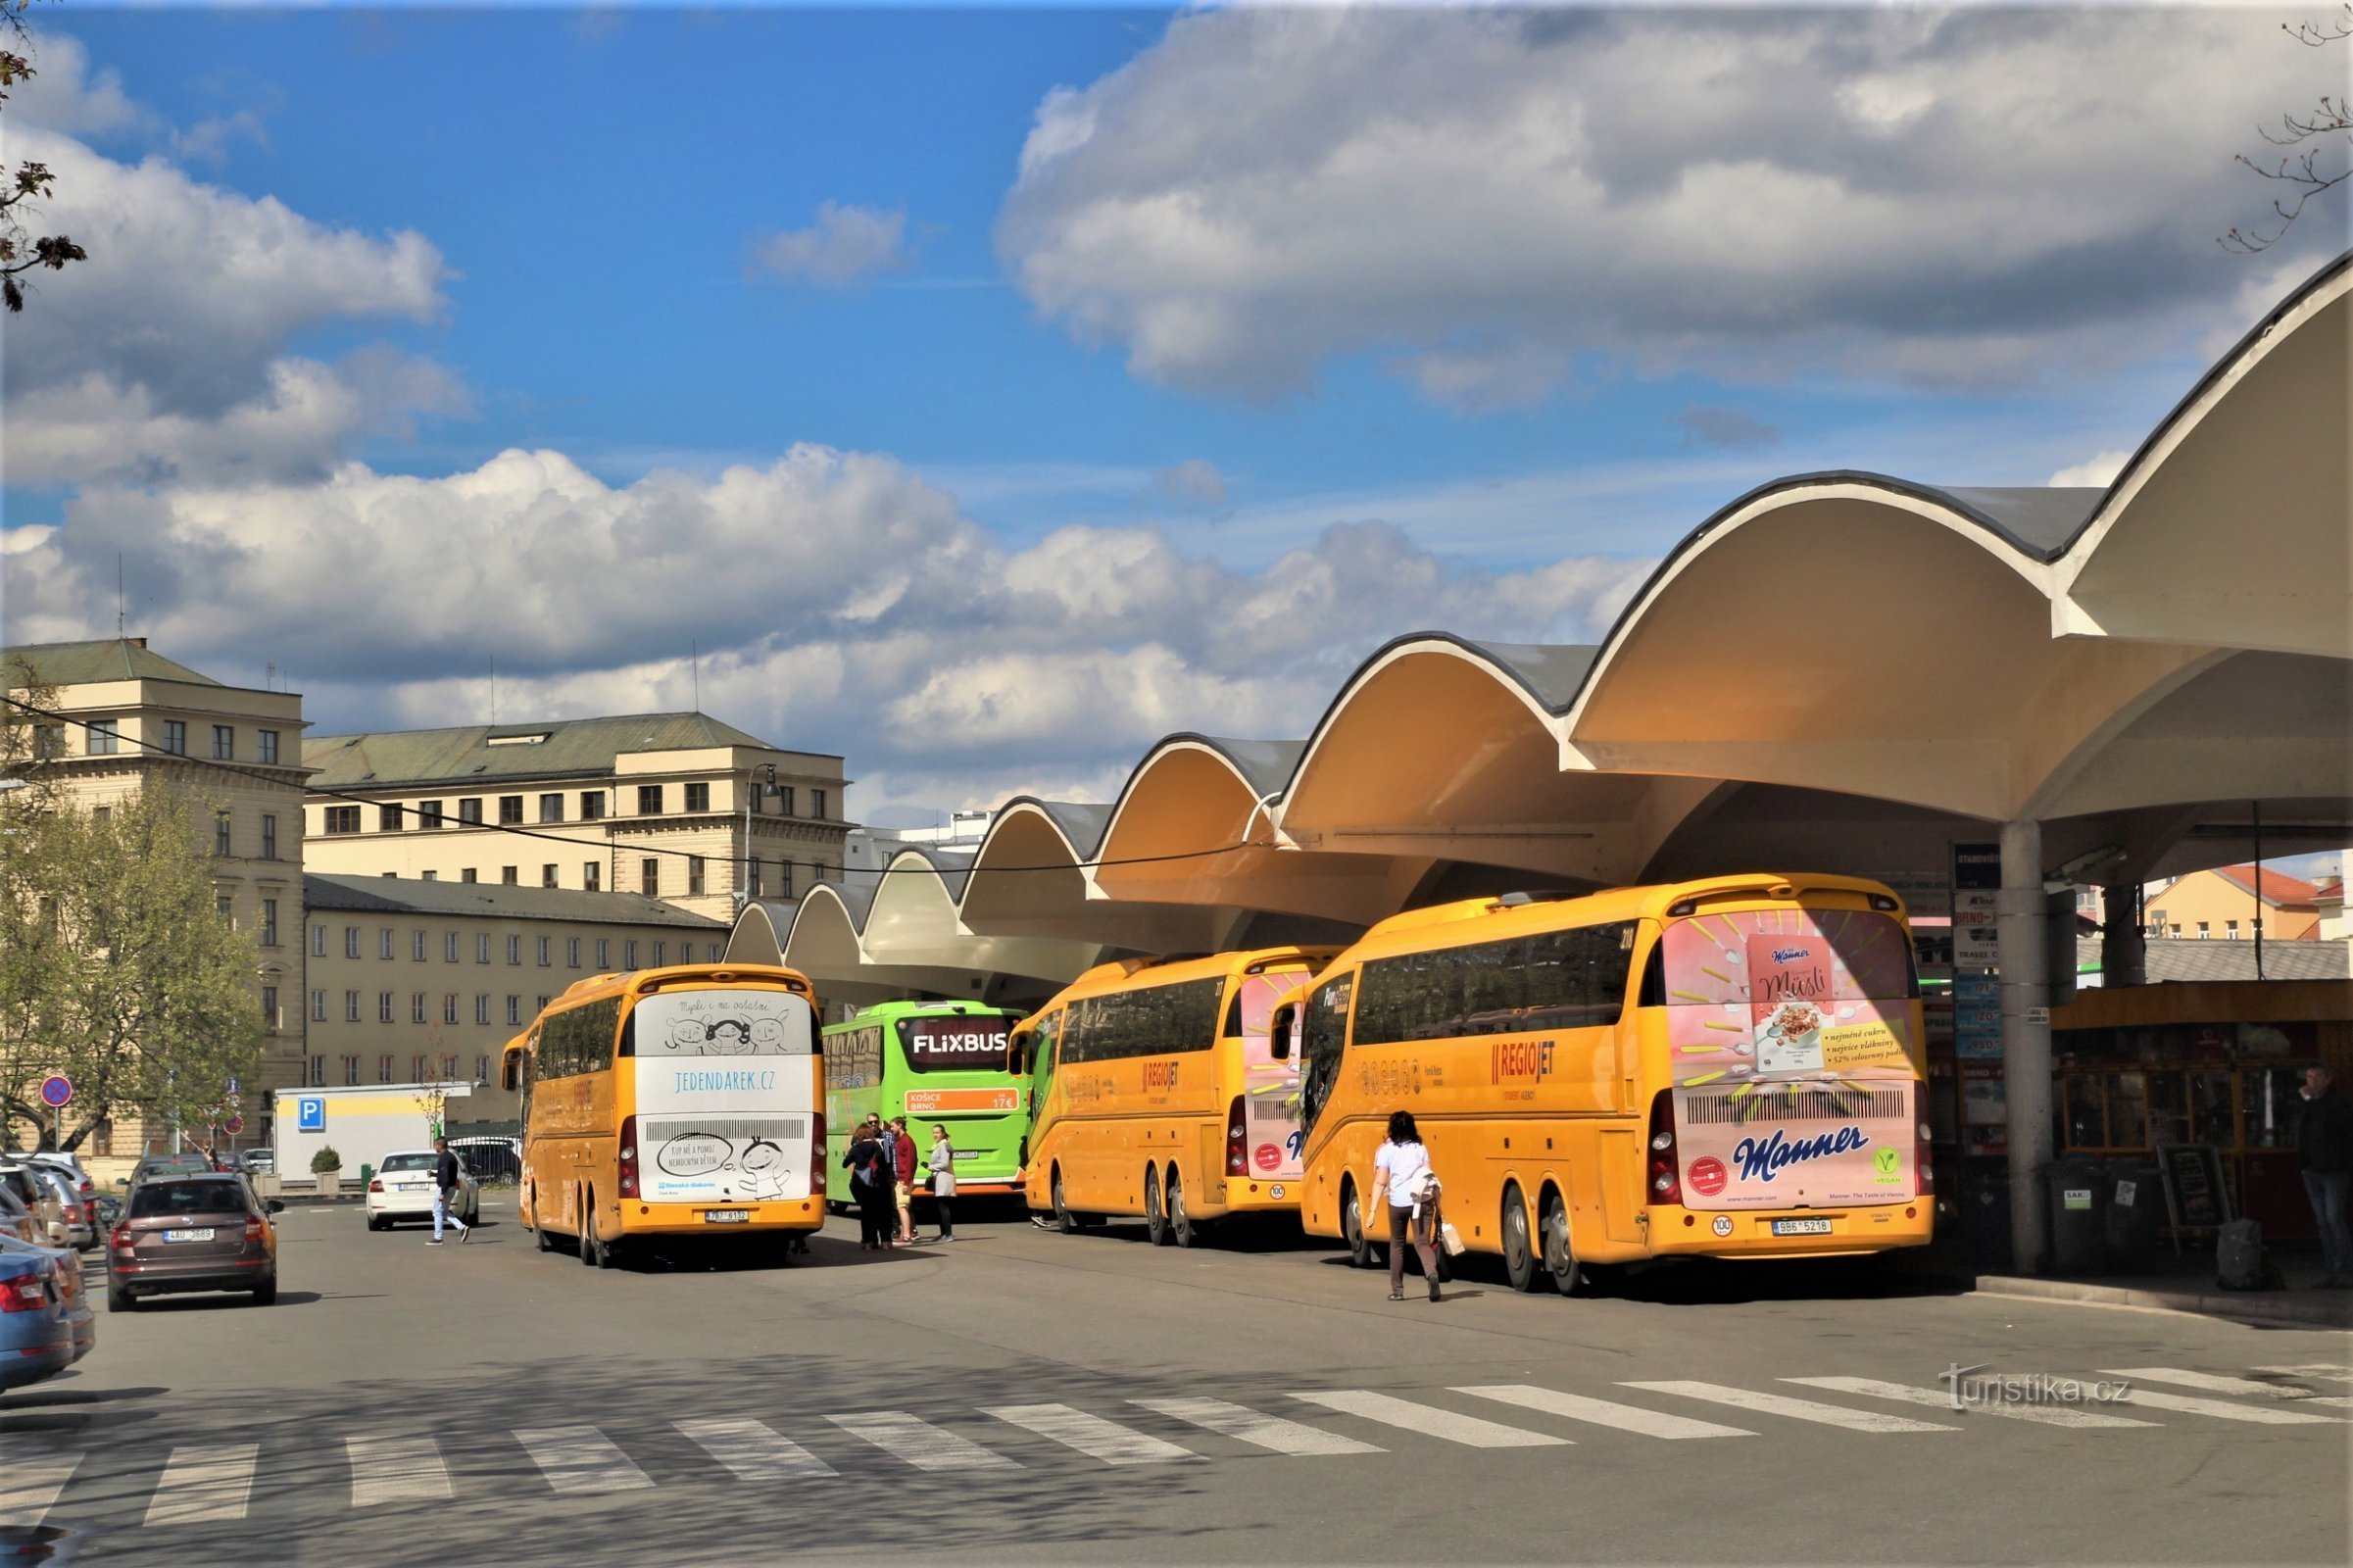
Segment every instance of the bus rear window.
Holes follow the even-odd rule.
[[[1001,1016],[945,1015],[899,1019],[896,1027],[907,1062],[914,1072],[985,1070],[1002,1072],[1006,1068],[1011,1019]]]
[[[1909,1000],[1918,995],[1910,943],[1896,918],[1882,912],[1785,906],[1775,908],[1712,912],[1676,921],[1664,932],[1665,985],[1677,1084],[1822,1076],[1888,1069],[1911,1071],[1918,1043],[1908,1039]]]

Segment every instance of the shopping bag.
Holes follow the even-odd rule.
[[[1461,1238],[1455,1226],[1449,1221],[1442,1221],[1440,1229],[1443,1247],[1448,1256],[1459,1255],[1466,1250],[1466,1245]]]

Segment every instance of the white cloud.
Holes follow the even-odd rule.
[[[871,274],[905,270],[912,261],[906,242],[907,216],[904,211],[846,206],[827,201],[819,205],[810,227],[769,234],[755,242],[755,266],[783,279],[829,287],[843,287]]]
[[[1156,470],[1152,478],[1152,493],[1161,501],[1182,507],[1220,511],[1226,507],[1228,496],[1228,481],[1215,465],[1207,460],[1196,458]]]
[[[2063,467],[2052,473],[2045,483],[2053,487],[2105,487],[2112,483],[2132,454],[2125,450],[2102,451],[2086,462]]]
[[[1082,340],[1120,346],[1138,375],[1196,391],[1262,398],[1302,390],[1334,356],[1379,352],[1436,402],[1476,412],[1542,397],[1576,354],[1618,355],[1644,368],[1774,376],[1812,369],[1937,384],[2008,383],[2175,350],[2232,311],[2241,268],[2212,238],[2262,196],[2229,158],[2282,107],[2334,88],[2340,64],[2280,38],[2280,13],[2256,8],[1922,11],[1838,7],[1797,11],[1212,9],[1180,15],[1155,45],[1092,85],[1046,95],[999,222],[1000,252],[1031,300]]]
[[[11,136],[30,126],[68,134],[86,135],[147,125],[153,119],[126,95],[118,73],[110,68],[93,72],[85,47],[71,35],[45,34],[31,53],[34,71],[31,79],[10,90],[6,111]]]

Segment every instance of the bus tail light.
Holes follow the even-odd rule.
[[[816,1112],[812,1119],[810,1180],[810,1197],[822,1199],[826,1191],[827,1165],[827,1142],[825,1117],[822,1112]]]
[[[1680,1205],[1683,1201],[1673,1114],[1672,1091],[1660,1090],[1654,1099],[1650,1118],[1647,1153],[1645,1202]]]
[[[1225,1173],[1229,1176],[1244,1176],[1247,1172],[1247,1128],[1244,1098],[1236,1097],[1230,1105],[1225,1148]]]
[[[639,1177],[637,1157],[636,1135],[637,1118],[632,1114],[622,1120],[618,1142],[618,1196],[623,1199],[636,1199],[639,1195]]]
[[[1935,1186],[1932,1153],[1932,1127],[1923,1119],[1916,1124],[1915,1159],[1916,1179],[1916,1195],[1923,1197],[1933,1197]],[[1924,1094],[1924,1084],[1915,1092]]]

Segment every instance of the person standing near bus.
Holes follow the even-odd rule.
[[[1390,1300],[1403,1300],[1403,1256],[1407,1244],[1418,1250],[1431,1301],[1442,1299],[1436,1248],[1437,1224],[1437,1179],[1411,1112],[1398,1109],[1389,1119],[1386,1142],[1376,1153],[1372,1202],[1376,1213],[1385,1195],[1388,1200]]]
[[[890,1147],[895,1178],[895,1197],[898,1213],[897,1245],[911,1245],[915,1239],[912,1218],[912,1202],[915,1175],[921,1161],[904,1116],[893,1118],[890,1124],[891,1142]]]
[[[860,1127],[841,1161],[850,1171],[854,1195],[858,1203],[861,1229],[860,1250],[885,1250],[889,1245],[892,1188],[891,1165],[879,1124],[871,1120]]]
[[[434,1142],[436,1156],[434,1176],[433,1235],[426,1245],[443,1245],[445,1223],[457,1227],[461,1246],[469,1238],[471,1227],[457,1217],[456,1210],[460,1194],[460,1165],[457,1155],[451,1151],[446,1137],[437,1137]]]
[[[934,1124],[927,1163],[939,1227],[939,1240],[944,1243],[953,1242],[952,1200],[956,1194],[956,1174],[954,1168],[954,1151],[945,1125]]]

